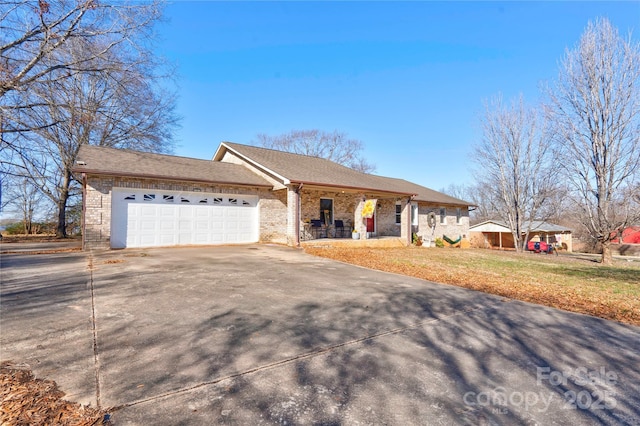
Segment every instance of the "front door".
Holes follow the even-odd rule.
[[[375,214],[370,218],[366,218],[366,232],[371,232],[371,233],[375,232]]]

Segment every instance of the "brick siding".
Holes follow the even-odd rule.
[[[254,195],[259,197],[260,241],[264,241],[286,243],[286,191],[276,191],[238,186],[206,184],[194,182],[184,182],[165,180],[97,176],[88,175],[84,201],[84,231],[83,240],[85,249],[110,249],[111,223],[111,198],[113,188],[158,189],[172,191],[192,191],[212,193]]]

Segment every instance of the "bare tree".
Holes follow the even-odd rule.
[[[127,42],[113,42],[110,37],[104,38],[85,36],[81,33],[69,38],[52,52],[39,59],[38,68],[49,70],[47,74],[41,74],[39,79],[27,81],[29,90],[13,89],[5,94],[3,100],[10,99],[14,104],[2,106],[4,128],[0,159],[4,166],[10,166],[18,174],[27,178],[58,206],[57,236],[66,237],[66,209],[70,198],[79,194],[79,183],[71,173],[81,144],[89,144],[122,148],[133,148],[144,151],[167,152],[172,148],[172,131],[177,124],[177,118],[174,114],[175,96],[164,89],[161,83],[170,73],[163,74],[162,64],[147,50],[147,28],[157,16],[154,8],[137,10],[151,15],[138,18],[137,32],[132,30],[114,37],[128,37]],[[95,32],[107,35],[111,31],[121,31],[120,25],[107,20],[97,22],[110,28],[96,28]]]
[[[36,214],[40,210],[44,201],[44,197],[38,188],[34,187],[28,179],[21,178],[19,179],[14,179],[6,194],[8,199],[8,206],[12,208],[15,212],[19,214],[22,219],[25,235],[33,234],[33,226]]]
[[[537,219],[542,207],[548,202],[550,196],[555,190],[556,181],[555,177],[556,171],[551,161],[551,153],[544,124],[536,110],[525,106],[521,97],[509,107],[504,107],[501,96],[485,104],[485,111],[482,123],[483,138],[474,148],[475,159],[479,184],[483,188],[485,200],[493,205],[484,207],[489,211],[495,212],[511,229],[517,251],[523,250],[529,233],[532,221]],[[529,223],[526,230],[523,225]]]
[[[487,182],[481,181],[476,181],[466,189],[468,194],[466,200],[473,203],[476,207],[470,211],[470,224],[476,224],[488,220],[499,218],[501,217],[497,209],[500,204],[496,198],[498,194],[494,191],[492,191]]]
[[[70,198],[79,194],[79,182],[73,176],[72,171],[80,146],[86,144],[124,148],[133,148],[144,151],[166,152],[171,150],[172,131],[177,122],[174,112],[174,97],[155,86],[155,80],[146,69],[129,65],[124,69],[97,72],[79,73],[70,78],[38,86],[43,89],[31,92],[41,105],[21,114],[21,124],[34,130],[22,135],[13,145],[19,152],[21,171],[58,206],[58,217],[57,234],[61,237],[66,236],[66,208]],[[41,122],[49,122],[57,124],[36,129],[36,125]]]
[[[618,230],[627,226],[640,217],[640,212],[624,193],[636,185],[640,166],[640,46],[629,38],[623,39],[608,20],[603,18],[589,23],[577,45],[566,53],[561,63],[557,82],[549,91],[550,103],[548,111],[557,131],[555,138],[558,158],[571,189],[571,197],[580,210],[579,218],[590,234],[602,247],[602,264],[612,264],[610,242]]]
[[[483,182],[476,182],[472,184],[451,184],[445,188],[441,188],[440,192],[444,193],[453,197],[469,202],[474,205],[469,209],[470,223],[473,225],[489,219],[494,219],[498,217],[497,213],[490,209],[497,204],[489,199],[491,192],[485,190]]]
[[[31,85],[45,81],[57,81],[86,71],[87,63],[102,56],[116,46],[127,44],[131,45],[132,40],[139,39],[141,33],[148,34],[152,23],[160,17],[161,11],[158,2],[135,2],[131,3],[90,0],[17,0],[0,2],[0,99],[10,92],[28,90]],[[83,56],[57,56],[58,51],[65,48],[70,40],[85,39],[92,48],[83,50]]]
[[[361,155],[363,148],[363,143],[358,140],[348,138],[347,133],[336,131],[330,133],[315,129],[311,130],[293,130],[288,133],[276,136],[271,136],[263,134],[256,135],[257,144],[267,148],[328,159],[335,162],[365,173],[370,173],[375,171],[375,166],[364,159]]]

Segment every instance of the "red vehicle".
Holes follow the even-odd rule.
[[[534,241],[529,241],[527,244],[527,249],[532,252],[539,253],[543,252],[548,254],[553,253],[558,254],[557,250],[553,244],[549,244],[543,241],[538,242]]]

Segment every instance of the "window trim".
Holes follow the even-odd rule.
[[[396,202],[395,205],[395,224],[397,225],[401,225],[402,221],[402,203],[400,202]]]
[[[411,225],[414,226],[418,226],[419,224],[419,207],[418,203],[411,203]]]

